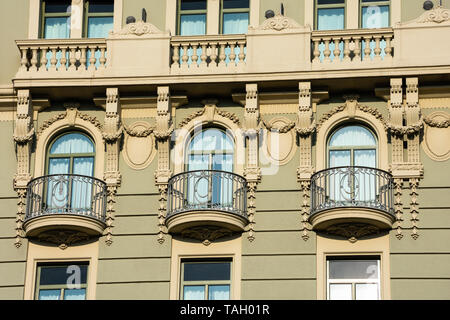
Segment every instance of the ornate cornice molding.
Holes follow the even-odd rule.
[[[40,242],[55,244],[62,250],[64,250],[70,246],[74,244],[90,240],[90,236],[84,232],[67,230],[51,230],[40,234],[36,239]]]
[[[221,238],[228,237],[233,235],[232,231],[228,229],[215,226],[197,226],[199,227],[194,227],[181,231],[181,237],[193,239],[201,241],[203,245],[208,246],[214,241]]]
[[[205,105],[203,109],[198,111],[191,114],[187,117],[182,120],[177,127],[181,128],[185,126],[190,122],[199,117],[203,116],[208,110],[212,110],[213,111],[209,111],[208,117],[208,121],[213,121],[214,114],[216,114],[223,118],[226,118],[230,120],[234,123],[240,126],[240,122],[239,117],[235,114],[231,112],[225,111],[220,109],[215,105],[214,101],[204,101]]]
[[[327,234],[346,238],[352,243],[357,242],[360,238],[371,235],[380,233],[380,231],[378,228],[372,225],[357,223],[343,223],[341,224],[337,224],[330,227],[326,230]]]

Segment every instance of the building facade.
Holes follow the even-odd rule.
[[[283,0],[220,0],[18,0],[1,2],[0,117],[1,146],[0,195],[0,299],[450,299],[450,9],[450,1],[396,0]]]

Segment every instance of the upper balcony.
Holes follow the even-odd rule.
[[[369,225],[377,230],[390,229],[395,219],[393,211],[393,182],[391,174],[382,170],[374,168],[354,166],[348,167],[336,167],[322,170],[314,174],[311,178],[311,205],[310,222],[315,230],[327,230],[331,227],[344,224],[349,225]]]
[[[87,239],[91,236],[98,236],[102,234],[106,226],[106,184],[102,181],[92,177],[73,174],[56,174],[39,177],[34,179],[29,182],[27,190],[27,199],[25,220],[23,226],[27,237],[36,238],[46,241],[50,240],[55,236],[54,232],[59,233],[68,231],[72,236],[71,242]]]
[[[230,172],[211,170],[197,170],[182,173],[175,175],[169,180],[168,189],[168,196],[166,224],[170,233],[186,235],[196,228],[210,227],[224,234],[243,231],[248,223],[247,214],[247,187],[245,179],[240,176]]]
[[[404,76],[410,74],[448,74],[450,70],[450,42],[444,41],[450,33],[449,10],[439,7],[425,13],[415,20],[397,24],[392,27],[379,29],[363,29],[324,31],[312,31],[310,26],[300,26],[293,19],[280,15],[266,20],[258,27],[249,27],[247,34],[228,35],[174,36],[159,30],[151,24],[140,21],[126,25],[120,32],[112,33],[105,39],[54,39],[16,40],[21,56],[21,63],[13,80],[15,87],[118,85],[188,82],[221,82],[242,81],[318,79],[329,78],[380,76]]]

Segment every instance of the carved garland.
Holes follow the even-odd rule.
[[[423,120],[427,125],[431,127],[442,128],[448,128],[450,125],[450,120],[438,121],[432,119],[428,117],[425,117]]]

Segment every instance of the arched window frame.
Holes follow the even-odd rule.
[[[59,158],[70,158],[69,170],[68,174],[73,174],[73,163],[75,158],[80,157],[92,157],[94,166],[93,171],[91,175],[94,176],[95,174],[95,169],[96,155],[95,148],[96,150],[95,142],[89,135],[82,131],[76,130],[69,131],[64,131],[54,135],[47,147],[46,153],[45,168],[45,175],[49,174],[50,159]],[[51,149],[56,142],[61,138],[66,135],[70,134],[75,133],[80,134],[86,137],[92,144],[94,152],[88,153],[82,153],[78,154],[74,153],[51,155]]]
[[[378,168],[379,164],[378,153],[379,143],[377,134],[372,128],[364,123],[358,122],[345,122],[341,123],[333,128],[328,135],[326,146],[326,167],[330,169],[330,151],[335,150],[350,150],[350,166],[355,166],[354,161],[354,150],[364,150],[375,149],[375,168]],[[330,143],[333,136],[340,130],[346,127],[350,127],[351,126],[358,126],[363,128],[369,131],[372,135],[375,140],[375,147],[371,146],[366,146],[362,145],[356,146],[331,147],[330,148]]]

